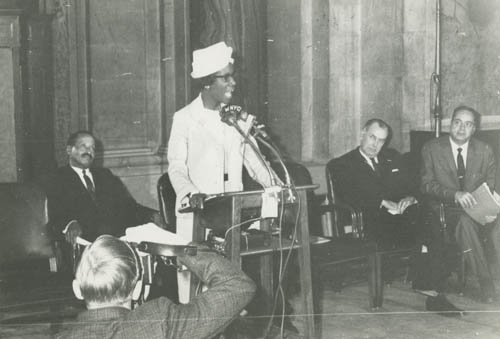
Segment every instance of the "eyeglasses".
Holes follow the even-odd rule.
[[[474,127],[475,125],[475,123],[471,121],[467,121],[463,122],[462,120],[458,119],[454,119],[452,122],[453,126],[456,127],[461,127],[462,125],[466,127],[464,128],[470,129]]]
[[[222,75],[214,75],[215,78],[220,78],[224,79],[225,82],[229,82],[231,78],[232,79],[234,80],[235,72],[231,73],[230,73]]]

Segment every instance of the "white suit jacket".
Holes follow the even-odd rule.
[[[168,171],[170,179],[177,195],[176,210],[180,208],[180,202],[188,193],[197,192],[209,194],[243,190],[241,166],[245,165],[251,177],[266,187],[271,185],[270,174],[266,167],[262,164],[257,155],[250,146],[244,142],[244,138],[237,132],[235,128],[222,123],[218,117],[218,112],[210,111],[203,107],[201,94],[194,101],[175,113],[168,146]],[[228,175],[228,181],[224,181],[225,171]],[[247,131],[250,126],[243,126]]]

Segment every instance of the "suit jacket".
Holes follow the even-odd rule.
[[[94,182],[96,200],[93,200],[76,172],[68,165],[58,169],[57,174],[48,191],[48,204],[49,222],[56,238],[62,237],[62,231],[70,221],[77,220],[83,228],[82,238],[92,241],[101,234],[109,234],[117,236],[123,235],[126,228],[144,223],[144,217],[137,213],[139,206],[130,195],[119,178],[113,175],[109,169],[103,168],[90,168]]]
[[[253,296],[255,291],[255,284],[242,271],[220,256],[214,253],[204,253],[193,257],[185,257],[180,260],[208,286],[208,290],[193,298],[188,305],[182,304],[178,305],[164,297],[148,301],[131,311],[127,309],[118,307],[97,309],[86,311],[79,315],[76,322],[66,326],[66,330],[58,337],[79,339],[92,338],[170,338],[175,339],[210,338],[222,330],[243,309]]]
[[[177,196],[176,211],[180,206],[180,200],[191,192],[199,192],[208,194],[219,193],[227,191],[239,191],[243,189],[242,178],[243,163],[252,178],[266,186],[270,186],[270,173],[258,158],[257,154],[244,141],[241,135],[231,126],[221,123],[220,130],[216,131],[207,126],[206,114],[200,94],[195,100],[175,114],[168,145],[168,172]],[[224,183],[224,172],[227,168],[228,181]],[[221,140],[222,133],[226,139]]]
[[[460,190],[460,187],[457,175],[457,168],[453,155],[449,136],[445,136],[428,141],[422,148],[421,191],[430,198],[431,205],[442,201],[446,203],[454,203],[454,197],[456,192]],[[464,184],[464,190],[468,192],[472,192],[485,181],[492,190],[495,184],[495,161],[492,149],[488,144],[473,138],[470,138],[467,154],[465,179]]]
[[[407,196],[416,196],[417,190],[417,186],[414,180],[411,180],[410,172],[408,167],[399,153],[392,149],[382,149],[378,156],[381,175],[377,175],[361,154],[358,147],[335,160],[334,166],[332,166],[333,175],[336,182],[335,194],[343,201],[361,209],[365,215],[365,219],[367,222],[376,215],[380,208],[382,200],[390,200],[396,202]]]

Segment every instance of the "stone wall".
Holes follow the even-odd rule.
[[[239,91],[236,98],[267,125],[270,133],[290,159],[306,163],[314,174],[314,180],[323,184],[323,166],[330,159],[341,155],[358,144],[361,126],[368,118],[381,117],[393,127],[394,135],[391,146],[401,151],[409,150],[409,130],[414,129],[430,130],[432,126],[431,105],[431,75],[435,69],[436,43],[436,0],[353,0],[193,1],[199,13],[172,0],[159,1],[158,11],[142,12],[148,6],[136,6],[131,13],[122,1],[111,1],[94,13],[97,2],[89,0],[67,0],[56,2],[54,26],[55,112],[55,142],[58,162],[65,162],[64,141],[70,130],[90,127],[104,136],[104,145],[110,152],[104,154],[104,163],[112,167],[138,192],[143,184],[148,188],[147,201],[154,201],[154,182],[166,165],[158,154],[164,154],[173,112],[193,96],[188,77],[190,48],[225,38],[237,50],[243,66],[237,77]],[[443,117],[448,118],[456,104],[469,104],[488,116],[487,123],[496,123],[499,99],[500,3],[494,0],[441,0],[441,72]],[[140,25],[141,17],[148,18],[148,25],[158,24],[160,32],[149,26],[149,38],[159,33],[161,65],[157,70],[139,65],[155,65],[136,54],[136,60],[127,60],[127,44],[151,51],[143,44],[146,40],[132,35],[147,27]],[[142,98],[129,102],[134,96],[116,97],[125,89],[138,95],[137,88],[147,88]],[[131,34],[115,37],[123,23],[125,17]],[[119,93],[109,88],[119,85]]]
[[[99,162],[120,176],[131,192],[141,203],[153,207],[158,207],[156,183],[160,175],[166,171],[166,145],[174,112],[189,101],[190,87],[187,64],[189,29],[186,21],[189,11],[184,3],[171,0],[157,1],[142,0],[136,1],[108,0],[104,2],[93,0],[66,0],[59,2],[55,9],[53,25],[54,34],[55,122],[54,127],[56,155],[59,165],[66,164],[65,141],[70,133],[80,129],[87,129],[93,132],[99,140]]]
[[[449,117],[453,108],[460,104],[466,104],[475,108],[484,115],[500,115],[499,107],[500,95],[500,2],[493,0],[465,0],[459,1],[443,0],[442,39],[443,44],[442,53],[443,77],[443,100],[444,116]]]

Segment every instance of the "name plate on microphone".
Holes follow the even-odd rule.
[[[279,198],[278,194],[281,190],[281,187],[277,186],[273,186],[271,187],[265,188],[264,193],[262,193],[262,197],[261,218],[278,218],[278,208]]]

